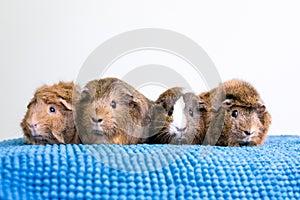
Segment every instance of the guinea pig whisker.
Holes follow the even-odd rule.
[[[174,139],[174,135],[170,135],[169,132],[165,132],[160,134],[159,133],[158,137],[165,138],[165,140],[170,141],[173,137]]]
[[[159,126],[152,128],[155,130],[159,129],[159,130],[163,128],[165,128],[165,126]]]
[[[163,138],[168,136],[170,134],[167,132],[159,132],[159,133],[154,135],[157,137],[162,137]]]
[[[168,130],[164,130],[161,132],[158,133],[161,135],[169,134]]]
[[[111,128],[106,126],[102,126],[103,130],[103,132],[107,133],[107,134],[111,135],[115,134],[115,129],[116,127]]]
[[[165,122],[167,120],[153,120],[150,122]]]

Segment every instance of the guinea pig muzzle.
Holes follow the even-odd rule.
[[[92,133],[95,134],[100,135],[104,135],[102,126],[103,124],[103,118],[99,117],[92,117],[91,115],[90,120],[93,127],[92,128]]]

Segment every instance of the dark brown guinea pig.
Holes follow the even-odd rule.
[[[155,103],[161,106],[164,112],[157,112],[160,114],[153,114],[150,132],[150,137],[147,142],[153,144],[197,144],[202,143],[205,133],[205,125],[204,121],[206,113],[206,109],[205,104],[201,101],[199,97],[192,93],[184,93],[182,88],[176,87],[167,90],[159,96]]]
[[[147,129],[150,119],[148,112],[152,103],[145,97],[131,86],[120,79],[114,78],[102,78],[104,79],[90,81],[81,92],[81,96],[76,104],[76,115],[75,119],[81,141],[85,144],[134,144],[141,143],[147,136],[148,131]]]
[[[73,115],[72,96],[74,86],[74,82],[60,82],[51,86],[46,85],[41,87],[36,90],[34,96],[30,102],[27,107],[27,111],[21,123],[24,135],[28,143],[33,144],[63,144],[72,143],[77,144],[81,142],[77,134],[75,127]]]
[[[266,138],[268,129],[271,122],[271,116],[267,110],[255,88],[250,84],[244,81],[238,80],[230,80],[222,84],[217,88],[213,89],[209,92],[205,92],[199,95],[202,100],[208,105],[208,111],[211,113],[206,120],[211,122],[207,130],[207,143],[212,145],[227,146],[255,146],[262,145]]]

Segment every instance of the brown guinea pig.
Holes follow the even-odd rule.
[[[209,127],[207,125],[207,132],[205,142],[207,144],[222,146],[253,146],[262,145],[266,138],[268,130],[271,123],[271,116],[267,110],[255,88],[250,84],[244,81],[238,80],[232,80],[225,82],[218,87],[211,90],[211,91],[200,94],[200,98],[207,104],[209,113],[211,113],[206,120]]]
[[[85,144],[135,144],[143,142],[147,136],[148,131],[147,128],[150,122],[149,111],[151,104],[149,100],[131,86],[120,79],[114,78],[102,78],[104,79],[90,81],[81,92],[81,96],[76,104],[76,115],[75,119],[81,141]]]
[[[202,143],[205,133],[205,125],[204,121],[206,113],[206,109],[205,104],[201,101],[199,97],[192,93],[184,93],[182,88],[176,87],[167,90],[159,96],[155,103],[161,106],[164,112],[156,112],[160,114],[153,114],[150,132],[150,137],[147,142],[151,144],[197,144]]]
[[[29,144],[65,144],[70,143],[77,144],[81,142],[77,134],[75,127],[73,115],[72,99],[72,95],[74,87],[74,82],[60,82],[51,86],[46,85],[41,87],[36,90],[34,96],[29,103],[27,107],[27,111],[21,123],[24,135],[26,139]]]

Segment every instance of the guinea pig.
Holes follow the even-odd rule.
[[[148,132],[147,128],[150,122],[149,110],[151,106],[151,102],[144,96],[127,83],[117,78],[102,78],[104,79],[90,81],[84,88],[81,93],[81,95],[76,104],[76,115],[75,119],[81,141],[85,144],[133,144],[142,143],[147,137]]]
[[[65,144],[70,143],[75,144],[79,144],[80,140],[77,134],[74,122],[73,111],[72,98],[72,94],[75,87],[73,82],[60,82],[51,86],[46,85],[41,87],[36,90],[34,96],[31,100],[27,106],[27,111],[20,125],[21,125],[23,132],[25,138],[29,144]]]
[[[207,115],[206,121],[208,121],[209,127],[207,125],[206,143],[221,146],[255,146],[262,145],[266,138],[269,127],[271,123],[271,117],[260,97],[260,96],[256,89],[249,83],[239,80],[232,80],[225,82],[218,87],[211,90],[212,91],[205,92],[199,95],[208,107],[208,111],[211,115]]]
[[[205,134],[205,124],[204,120],[207,113],[205,104],[201,101],[199,97],[192,93],[184,93],[182,88],[178,87],[174,87],[166,91],[159,96],[159,98],[154,102],[161,107],[164,112],[157,112],[160,114],[153,114],[150,132],[150,136],[147,143],[156,144],[197,144],[202,143],[203,138]]]

